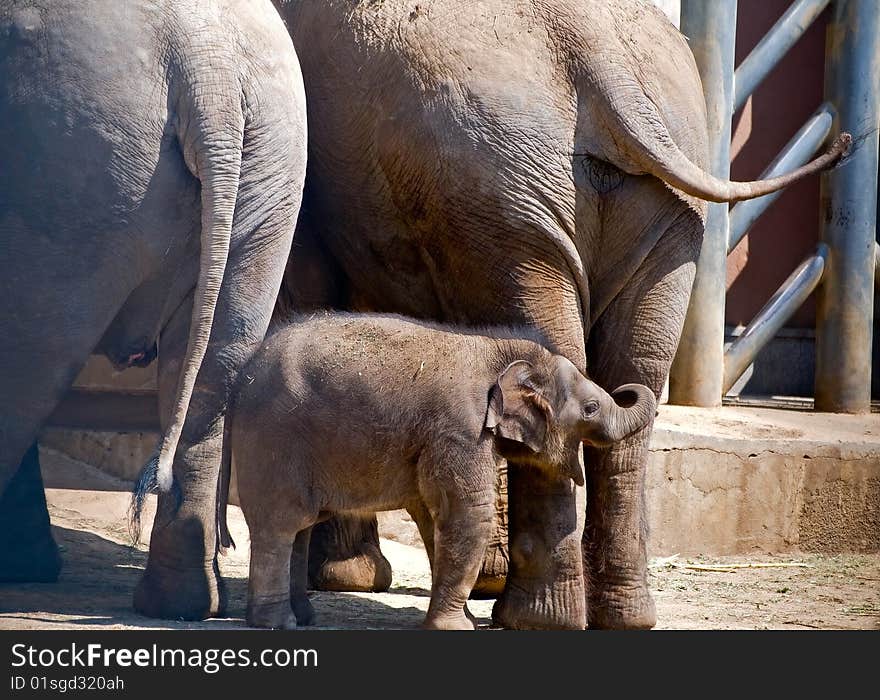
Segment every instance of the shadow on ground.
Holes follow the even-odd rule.
[[[60,579],[56,584],[0,584],[0,628],[93,627],[175,629],[213,629],[242,627],[246,596],[246,572],[237,571],[224,575],[229,599],[228,612],[231,617],[197,622],[155,620],[138,615],[131,607],[132,593],[146,563],[146,552],[113,541],[92,532],[53,526],[53,533],[62,551],[64,566]],[[397,587],[384,596],[393,599],[390,605],[360,594],[314,592],[311,597],[318,616],[318,628],[368,629],[373,628],[416,629],[423,620],[429,591],[418,587]],[[405,603],[411,596],[425,599],[420,608]]]

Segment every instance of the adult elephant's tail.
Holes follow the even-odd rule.
[[[230,104],[227,109],[234,108],[241,121],[237,124],[224,123],[215,108],[213,117],[198,109],[195,116],[198,132],[194,140],[195,158],[194,172],[201,181],[201,203],[202,209],[200,266],[194,297],[190,329],[184,363],[179,376],[171,421],[164,433],[158,454],[156,483],[160,491],[169,491],[172,483],[172,464],[189,406],[198,373],[206,352],[212,328],[213,320],[230,246],[233,219],[241,165],[243,121],[241,114],[240,97],[236,93],[234,107]]]
[[[840,134],[825,153],[799,168],[777,177],[763,180],[737,182],[715,177],[688,159],[665,128],[662,116],[654,104],[642,91],[638,95],[622,98],[622,104],[609,103],[612,128],[627,141],[629,154],[639,169],[694,197],[713,202],[732,202],[764,196],[781,189],[801,179],[831,167],[847,154],[852,142],[852,136],[845,132]]]
[[[215,51],[207,52],[189,47],[187,56],[209,56],[212,65],[196,66],[187,64],[180,67],[180,94],[177,106],[178,138],[188,168],[201,182],[201,225],[199,273],[195,289],[191,321],[185,356],[178,379],[170,421],[164,431],[157,453],[145,467],[135,487],[132,518],[135,530],[139,530],[140,509],[146,493],[156,490],[169,493],[174,481],[172,468],[196,382],[209,342],[216,307],[229,253],[242,157],[244,122],[241,87],[237,70],[229,58],[229,65],[216,65],[224,60]],[[196,60],[181,57],[181,62]]]
[[[849,133],[842,133],[825,153],[803,166],[781,176],[763,180],[738,182],[717,178],[692,161],[674,140],[660,96],[667,90],[678,91],[679,95],[666,95],[682,111],[698,108],[703,99],[692,99],[691,91],[701,91],[699,75],[686,41],[654,7],[645,7],[638,23],[627,24],[627,31],[634,31],[633,26],[641,26],[641,43],[652,42],[662,54],[653,62],[644,60],[644,46],[635,48],[623,37],[610,35],[588,37],[601,50],[581,60],[582,74],[581,86],[588,89],[596,112],[590,123],[597,124],[596,144],[604,153],[594,153],[630,174],[650,174],[691,196],[714,202],[733,202],[767,195],[833,165],[848,152],[853,139]],[[593,2],[592,12],[611,12],[604,6]],[[704,115],[693,115],[698,128],[702,128]],[[602,17],[609,26],[614,26],[613,14]]]

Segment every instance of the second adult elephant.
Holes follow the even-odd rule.
[[[265,334],[293,236],[305,173],[305,100],[296,52],[271,3],[222,0],[188,3],[165,0],[55,0],[49,3],[0,0],[0,332],[0,581],[55,580],[61,563],[50,529],[34,440],[94,349],[104,353],[119,366],[147,363],[159,353],[160,399],[164,436],[158,456],[157,481],[162,490],[146,570],[135,594],[135,608],[151,616],[192,619],[214,615],[224,607],[216,563],[215,501],[226,399],[238,369]]]
[[[687,41],[659,10],[639,0],[491,0],[471,4],[450,0],[326,0],[277,0],[303,64],[311,131],[302,235],[314,241],[293,257],[293,269],[310,269],[321,254],[345,273],[344,303],[356,309],[386,310],[453,323],[530,325],[539,328],[554,347],[604,388],[641,382],[659,394],[677,349],[702,240],[707,200],[730,201],[766,194],[833,162],[847,146],[842,138],[827,155],[793,173],[770,181],[734,183],[707,175],[707,127],[701,82]],[[509,488],[510,570],[495,618],[511,627],[652,627],[656,610],[647,587],[643,488],[650,426],[615,447],[586,450],[587,506],[583,556],[574,488],[541,484],[524,471],[512,473]],[[338,571],[359,571],[344,562],[364,562],[363,536],[339,524]],[[334,581],[334,587],[363,586],[368,580]],[[488,560],[504,564],[504,553]]]

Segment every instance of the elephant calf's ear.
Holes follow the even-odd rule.
[[[519,360],[510,364],[501,374],[491,391],[484,426],[497,436],[523,444],[535,453],[540,452],[544,445],[552,408],[540,393],[535,375],[534,367],[526,361]]]

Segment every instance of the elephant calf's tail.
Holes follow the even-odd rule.
[[[237,548],[228,527],[227,507],[228,503],[232,460],[231,450],[232,398],[224,420],[224,426],[221,461],[218,481],[217,502],[217,528],[219,543],[219,551],[225,555],[229,547]]]

